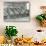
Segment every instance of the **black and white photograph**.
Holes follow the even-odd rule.
[[[16,22],[14,21],[21,22],[22,21],[23,22],[30,21],[30,13],[29,15],[30,10],[30,6],[29,2],[4,2],[4,21],[9,22]]]

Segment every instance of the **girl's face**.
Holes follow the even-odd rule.
[[[46,13],[46,8],[42,8],[42,11],[45,15]]]
[[[45,15],[46,13],[46,6],[41,6],[40,8]]]

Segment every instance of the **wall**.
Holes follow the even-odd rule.
[[[38,23],[35,18],[36,15],[41,13],[40,6],[46,5],[46,0],[13,0],[14,1],[29,1],[30,3],[30,19],[31,17],[30,22],[4,22],[3,15],[3,7],[4,9],[3,5],[4,1],[9,1],[7,0],[0,0],[0,33],[1,35],[4,34],[4,30],[6,25],[15,25],[17,27],[18,31],[19,31],[18,36],[21,36],[23,33],[24,36],[28,36],[28,37],[32,35],[33,34],[35,34],[37,29],[41,29],[46,30],[46,28],[40,27]],[[11,1],[13,1],[11,0],[9,0]],[[40,35],[40,37],[41,37],[41,36]]]

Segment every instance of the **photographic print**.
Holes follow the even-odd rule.
[[[29,12],[30,14],[29,2],[4,2],[4,21],[9,22],[13,22],[18,21],[19,22],[20,21],[25,22],[26,21],[30,21],[30,16]]]

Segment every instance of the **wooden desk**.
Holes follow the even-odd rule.
[[[37,45],[33,44],[29,44],[31,45],[25,43],[22,45],[14,45],[17,46],[46,46],[46,44]]]

